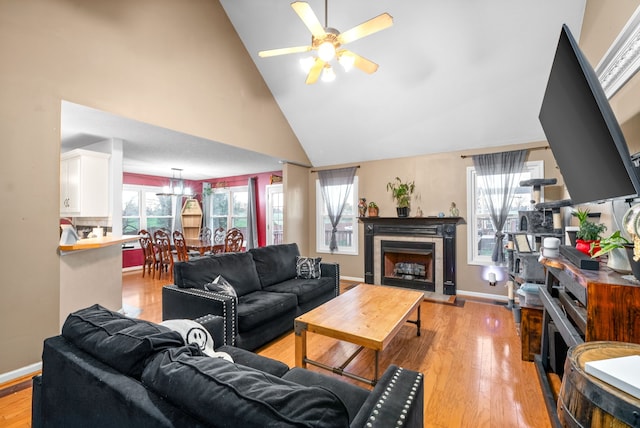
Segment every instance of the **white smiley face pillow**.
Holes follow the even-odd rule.
[[[208,350],[207,347],[210,346],[213,351],[213,342],[209,333],[204,328],[197,326],[199,327],[193,327],[189,329],[186,335],[185,342],[189,344],[196,344],[206,354]]]
[[[234,362],[230,355],[224,352],[214,352],[214,346],[213,339],[208,331],[200,324],[192,320],[184,319],[165,320],[160,324],[180,333],[186,344],[196,344],[205,355],[218,358],[223,358],[231,362]]]

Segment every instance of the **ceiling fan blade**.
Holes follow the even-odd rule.
[[[312,84],[316,82],[320,76],[324,67],[324,61],[319,58],[316,58],[314,65],[313,65],[308,74],[307,78],[305,82],[307,84]]]
[[[379,65],[359,55],[347,50],[342,50],[345,54],[353,56],[354,60],[353,65],[366,73],[371,74],[377,71]]]
[[[297,1],[290,4],[294,10],[299,16],[314,37],[319,38],[323,37],[326,33],[324,28],[311,8],[307,2]]]
[[[386,12],[369,20],[338,35],[337,39],[339,43],[343,45],[372,34],[387,28],[393,24],[393,17]]]
[[[312,46],[300,46],[296,47],[282,48],[263,51],[258,52],[258,55],[263,58],[287,54],[306,52],[312,50]]]

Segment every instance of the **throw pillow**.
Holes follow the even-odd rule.
[[[237,300],[237,293],[235,289],[222,275],[219,275],[210,283],[205,284],[205,289],[209,291],[219,292],[220,293],[235,297]]]
[[[321,257],[314,258],[308,257],[304,257],[296,256],[296,275],[298,278],[309,279],[313,279],[320,278],[321,274],[320,267],[320,263],[322,259]]]
[[[164,321],[160,324],[179,333],[183,338],[186,344],[196,344],[204,354],[216,358],[223,358],[233,363],[232,357],[228,353],[222,352],[214,352],[214,346],[213,339],[209,332],[200,324],[192,320],[186,319],[175,319]]]

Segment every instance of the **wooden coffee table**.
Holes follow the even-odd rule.
[[[379,352],[385,348],[396,335],[405,322],[416,323],[418,336],[420,336],[420,304],[425,297],[422,292],[393,287],[366,284],[359,285],[337,297],[298,317],[294,320],[295,340],[295,365],[304,368],[309,364],[373,385],[378,382],[378,366]],[[361,346],[340,367],[333,367],[307,358],[307,331],[349,342]],[[343,370],[365,347],[375,351],[374,379],[365,378]],[[417,310],[417,320],[408,320],[409,316]]]

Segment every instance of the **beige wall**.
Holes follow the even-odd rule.
[[[141,121],[306,164],[308,159],[218,3],[210,0],[135,0],[86,1],[66,0],[2,0],[0,4],[0,108],[0,138],[3,156],[0,161],[0,194],[4,243],[0,257],[3,277],[0,304],[0,375],[41,361],[42,339],[59,333],[60,261],[57,253],[59,205],[60,105],[63,99]]]
[[[291,164],[285,164],[283,170],[283,179],[284,185],[283,190],[285,195],[284,208],[284,242],[289,243],[297,243],[301,254],[307,254],[309,249],[309,244],[308,231],[314,224],[310,217],[308,210],[309,205],[308,202],[309,195],[306,186],[310,169]]]
[[[546,141],[523,145],[502,147],[498,149],[456,152],[360,163],[356,173],[359,180],[359,197],[365,197],[368,202],[375,201],[380,208],[380,217],[397,217],[395,206],[390,193],[386,189],[386,184],[397,176],[404,180],[415,181],[416,191],[412,200],[412,206],[410,215],[414,215],[419,206],[422,210],[424,216],[433,216],[443,211],[447,216],[451,202],[455,202],[460,211],[460,216],[467,220],[466,169],[473,164],[471,158],[460,156],[509,150],[546,146]],[[467,224],[462,224],[457,227],[456,243],[457,247],[457,288],[468,292],[506,295],[507,291],[503,282],[492,288],[487,282],[481,279],[482,267],[467,264]],[[356,256],[315,253],[316,243],[315,232],[310,229],[309,238],[311,244],[310,253],[321,257],[326,261],[337,261],[340,265],[341,275],[360,279],[364,278],[364,254],[363,225],[359,224],[359,254]],[[531,150],[527,160],[543,160],[545,167],[545,177],[561,180],[551,150]],[[309,174],[309,212],[315,212],[315,182],[318,174]],[[552,189],[546,192],[547,200],[561,199],[561,189]]]

